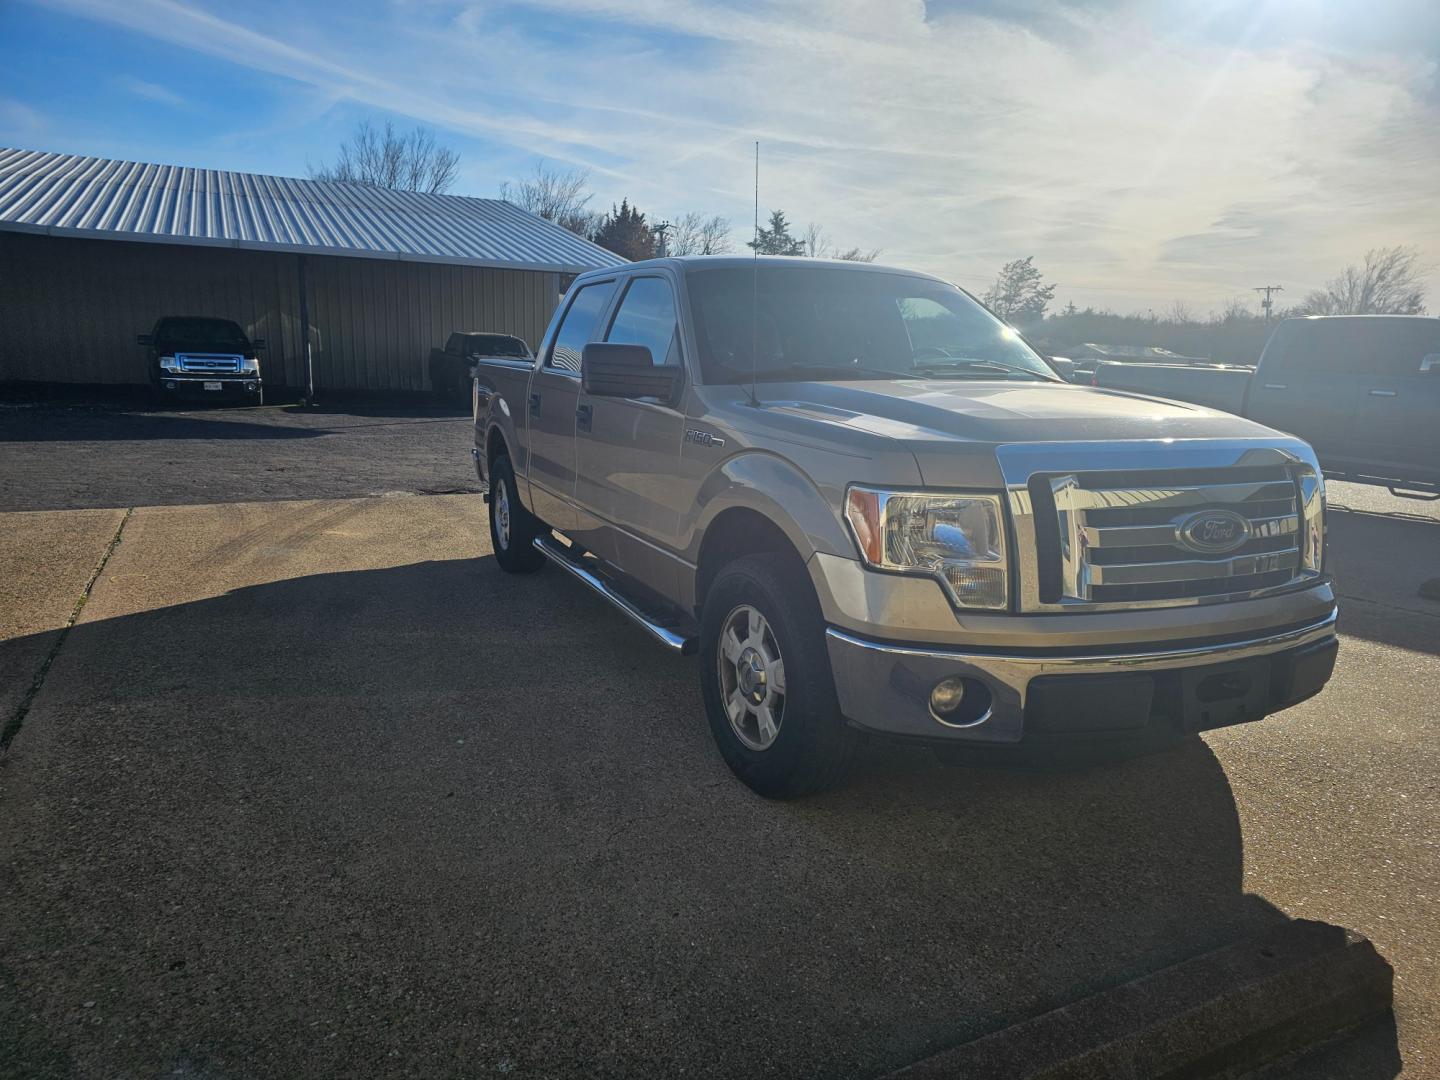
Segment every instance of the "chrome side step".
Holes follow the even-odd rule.
[[[696,638],[680,634],[656,621],[600,577],[571,558],[562,545],[547,536],[540,536],[533,539],[533,546],[554,563],[588,586],[631,619],[657,641],[669,649],[682,655],[694,654],[699,644]]]

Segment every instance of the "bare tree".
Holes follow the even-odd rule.
[[[408,134],[400,134],[388,120],[380,130],[367,120],[360,123],[351,138],[341,146],[335,164],[308,168],[310,178],[314,180],[348,182],[432,194],[444,193],[454,185],[459,159],[458,153],[437,144],[433,132],[418,126]]]
[[[807,228],[802,240],[803,254],[809,257],[834,259],[846,261],[873,262],[880,253],[880,249],[863,249],[857,246],[846,249],[840,249],[834,246],[828,233],[822,226],[812,223]]]
[[[593,238],[603,216],[587,208],[594,194],[589,190],[590,177],[588,171],[581,169],[559,170],[541,162],[536,164],[533,174],[521,180],[502,183],[499,190],[500,197],[527,211],[588,239]]]
[[[1165,319],[1170,322],[1178,324],[1186,324],[1196,321],[1193,310],[1185,300],[1176,298],[1165,313]]]
[[[1243,297],[1233,297],[1223,305],[1217,320],[1224,323],[1246,322],[1255,318],[1255,314]],[[1211,321],[1215,321],[1214,315]]]
[[[677,218],[673,223],[667,242],[667,250],[670,255],[723,254],[732,250],[730,221],[722,215],[705,215],[697,211],[691,211]]]
[[[1425,310],[1425,287],[1422,277],[1424,269],[1419,263],[1419,255],[1416,248],[1398,246],[1369,250],[1362,265],[1352,264],[1346,267],[1322,289],[1310,292],[1297,310],[1305,314],[1334,315],[1376,314],[1422,314]]]

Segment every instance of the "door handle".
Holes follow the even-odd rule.
[[[1396,397],[1396,390],[1373,388],[1369,390],[1369,396],[1386,397]]]
[[[593,413],[593,406],[589,404],[580,404],[576,410],[576,426],[578,431],[587,432],[592,431]]]
[[[1265,383],[1262,388],[1269,390],[1283,390],[1288,388],[1288,384],[1272,383]]]
[[[541,396],[538,392],[533,392],[529,394],[528,402],[529,406],[529,411],[532,416],[538,416],[540,412]]]

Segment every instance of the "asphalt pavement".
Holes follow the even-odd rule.
[[[1283,714],[1147,758],[1067,774],[945,767],[923,749],[875,743],[845,789],[793,805],[761,801],[732,778],[713,749],[701,713],[694,660],[673,658],[562,574],[506,577],[490,557],[479,496],[394,494],[471,487],[464,417],[288,414],[283,408],[190,416],[50,409],[0,414],[0,492],[5,506],[46,512],[0,514],[0,706],[12,736],[0,769],[0,1076],[870,1076],[1300,916],[1366,933],[1396,969],[1396,1027],[1369,1031],[1356,1050],[1300,1064],[1295,1075],[1372,1077],[1440,1074],[1440,772],[1433,720],[1440,693],[1440,604],[1418,595],[1422,581],[1440,577],[1440,508],[1345,484],[1332,487],[1331,555],[1344,606],[1338,675],[1323,695]],[[216,437],[222,424],[272,425],[285,436]]]

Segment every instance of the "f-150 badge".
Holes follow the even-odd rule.
[[[702,446],[718,448],[725,446],[725,440],[706,431],[695,429],[684,429],[684,441]]]

